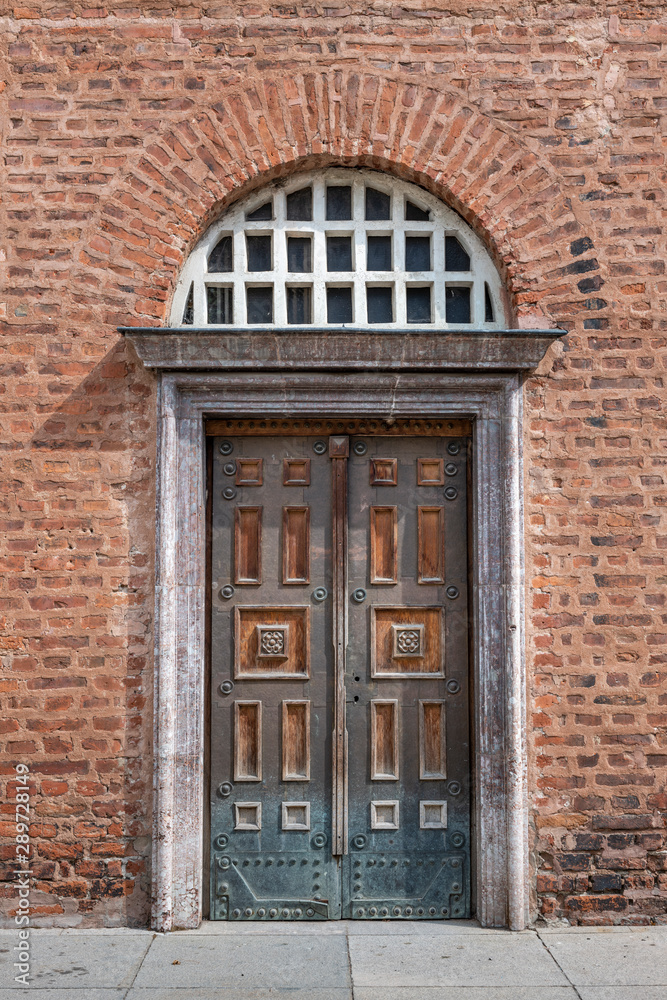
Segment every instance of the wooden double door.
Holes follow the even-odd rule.
[[[470,915],[470,784],[467,580],[467,436],[438,433],[417,437],[408,421],[385,435],[330,433],[301,421],[300,433],[246,433],[215,438],[212,457],[211,548],[211,918],[232,920],[411,919],[463,918]]]

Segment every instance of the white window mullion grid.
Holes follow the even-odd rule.
[[[246,285],[273,285],[274,310],[272,326],[287,327],[286,284],[312,285],[312,324],[324,328],[328,326],[326,286],[351,285],[353,292],[353,326],[380,330],[383,324],[367,324],[366,285],[393,285],[394,320],[390,327],[409,330],[421,324],[407,324],[407,287],[431,285],[432,324],[435,329],[448,329],[453,325],[446,322],[446,284],[469,285],[471,292],[471,327],[492,329],[504,327],[502,291],[499,275],[480,240],[453,211],[419,188],[374,171],[335,168],[309,176],[299,175],[286,182],[260,190],[234,207],[206,233],[186,263],[174,295],[172,314],[174,325],[181,326],[189,289],[193,286],[193,326],[208,326],[206,284],[233,286],[233,326],[247,327]],[[329,273],[326,268],[326,233],[352,234],[354,271]],[[245,233],[272,233],[272,272],[247,272]],[[405,272],[405,234],[432,236],[432,272],[415,273]],[[288,274],[287,234],[312,237],[312,273]],[[392,271],[367,272],[367,234],[392,235]],[[352,220],[327,221],[325,215],[327,184],[352,186]],[[313,221],[286,221],[286,195],[311,183],[313,192]],[[207,259],[222,234],[233,233],[233,272],[207,275]],[[470,273],[445,273],[445,235],[456,235],[472,259]],[[391,195],[391,220],[365,221],[365,192],[367,184]],[[273,220],[247,221],[246,215],[271,199],[273,206]],[[430,221],[404,219],[407,200],[430,212]],[[488,286],[494,310],[494,322],[485,322],[485,281]]]

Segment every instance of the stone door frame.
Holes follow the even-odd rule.
[[[205,652],[206,524],[205,420],[209,418],[326,417],[470,418],[473,422],[472,516],[471,521],[473,650],[473,848],[476,915],[483,926],[523,929],[529,920],[528,809],[526,781],[522,463],[522,395],[520,375],[515,372],[384,373],[207,371],[165,371],[159,373],[158,394],[157,498],[153,858],[153,928],[163,930],[198,927],[209,879],[204,871],[204,812],[208,807],[208,789],[205,785]],[[129,336],[142,357],[141,335]]]

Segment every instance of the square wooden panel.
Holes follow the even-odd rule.
[[[236,485],[250,487],[257,487],[262,485],[263,481],[263,459],[240,458],[236,460],[236,476],[235,481]]]
[[[376,607],[371,608],[371,677],[386,677],[444,676],[444,664],[443,609],[439,607]]]
[[[282,824],[282,829],[288,831],[310,831],[310,802],[305,801],[303,802],[281,802]]]
[[[310,621],[310,608],[306,606],[280,607],[236,606],[235,612],[234,657],[234,679],[260,679],[281,678],[307,679],[309,675]]]
[[[444,485],[444,459],[440,458],[421,458],[417,460],[417,485],[422,486],[439,486]]]
[[[447,829],[447,801],[422,801],[420,803],[420,829]]]
[[[310,485],[310,459],[293,459],[283,458],[283,485],[293,487]]]
[[[396,486],[398,479],[398,463],[396,458],[376,458],[370,460],[369,466],[370,486]]]
[[[260,831],[262,823],[262,804],[259,802],[234,803],[234,814],[235,820],[234,829],[238,831]]]
[[[399,827],[399,800],[385,800],[383,801],[371,801],[370,805],[371,815],[371,829],[378,830],[397,830]]]

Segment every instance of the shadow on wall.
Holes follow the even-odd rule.
[[[12,407],[13,454],[5,459],[5,487],[0,501],[5,522],[4,609],[9,614],[1,634],[5,704],[3,773],[9,785],[5,801],[13,806],[15,764],[20,761],[30,766],[32,899],[32,925],[146,925],[149,918],[152,776],[152,633],[154,578],[155,380],[139,363],[130,346],[121,340],[103,354],[105,339],[73,337],[49,343],[34,341],[35,398],[17,395]],[[2,913],[11,927],[17,899],[13,878],[14,843],[3,849]]]

